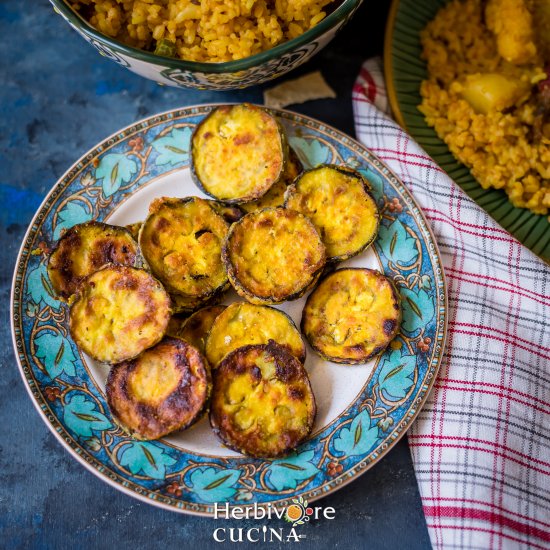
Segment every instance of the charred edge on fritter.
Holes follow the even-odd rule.
[[[227,356],[213,374],[213,390],[210,414],[210,422],[213,430],[226,446],[240,453],[257,458],[276,458],[288,454],[304,441],[311,432],[316,414],[316,403],[307,372],[301,363],[284,349],[274,342],[264,345],[245,346],[234,351]],[[252,422],[243,429],[236,417],[243,407],[231,411],[231,407],[243,403],[248,406],[246,410],[257,408],[260,418],[273,407],[273,415],[277,418],[277,408],[286,409],[287,414],[279,417],[280,430],[274,432],[270,430],[274,425],[273,417],[267,416],[270,421],[267,429],[265,423],[256,423],[253,430],[249,429],[258,417],[252,414]],[[231,382],[236,377],[248,375],[254,385],[240,403],[228,403]],[[259,403],[253,392],[255,386],[264,383],[259,399],[265,400],[270,388],[277,396],[276,403]],[[272,378],[264,378],[264,374],[257,364],[260,357],[262,361],[271,360],[274,367]],[[298,419],[304,422],[297,427],[287,427],[288,423]],[[283,395],[279,392],[281,388],[287,388]],[[297,409],[299,403],[303,405],[302,410]],[[294,410],[289,409],[293,405]]]
[[[136,438],[146,440],[157,439],[177,430],[186,429],[199,420],[206,411],[211,390],[210,370],[205,358],[192,346],[181,339],[168,337],[136,358],[113,366],[109,374],[106,387],[107,402],[115,420],[122,429]],[[180,377],[175,386],[165,391],[165,395],[155,403],[155,396],[151,393],[151,401],[147,402],[132,393],[132,376],[139,378],[136,384],[143,388],[144,382],[139,380],[140,374],[138,370],[144,361],[158,361],[160,357],[164,366],[169,361],[173,371],[169,374]],[[151,386],[150,369],[142,375],[148,385],[148,390]],[[155,381],[159,384],[166,383],[166,374],[162,373]]]
[[[90,221],[85,223],[76,225],[66,231],[58,241],[48,260],[48,274],[53,287],[59,298],[66,301],[77,291],[79,285],[85,278],[105,265],[110,263],[137,267],[141,265],[141,258],[138,245],[129,231],[125,228],[94,221]],[[84,265],[84,257],[88,259]]]

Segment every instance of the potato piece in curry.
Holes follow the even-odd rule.
[[[224,291],[229,285],[226,273],[221,261],[221,247],[229,227],[226,221],[212,209],[209,201],[195,197],[189,197],[184,199],[168,198],[157,199],[151,203],[149,214],[142,227],[139,236],[140,248],[153,273],[164,285],[173,298],[175,311],[192,311],[209,299]]]
[[[48,264],[48,274],[54,290],[60,298],[66,301],[75,293],[79,285],[85,278],[105,265],[111,263],[133,266],[140,266],[140,257],[137,243],[127,229],[94,221],[76,225],[63,234],[50,256]]]
[[[119,265],[108,265],[94,273],[82,282],[70,308],[69,326],[72,338],[83,351],[96,360],[108,363],[116,363],[134,358],[146,349],[156,344],[165,334],[171,314],[169,297],[160,282],[145,270]]]
[[[319,285],[309,296],[304,307],[301,325],[302,331],[314,350],[326,359],[337,363],[354,364],[365,363],[373,357],[383,352],[399,331],[401,316],[400,297],[393,283],[386,277],[377,271],[364,268],[348,268],[334,271],[324,278]]]
[[[298,212],[279,207],[265,209],[247,214],[238,222],[232,225],[223,246],[222,255],[229,279],[236,292],[252,303],[261,304],[274,304],[299,298],[316,282],[322,271],[325,264],[325,248],[313,223],[305,216]]]
[[[359,173],[347,167],[331,165],[323,165],[305,172],[287,189],[285,204],[287,208],[295,210],[309,217],[319,232],[327,252],[327,261],[342,261],[358,254],[373,242],[377,234],[379,225],[379,213],[376,203],[369,190],[369,185]]]
[[[288,153],[288,148],[284,131],[277,118],[261,107],[248,104],[230,106],[222,106],[215,109],[196,127],[191,140],[191,173],[198,186],[207,194],[225,202],[241,203],[257,199],[263,195],[277,182],[282,178]]]
[[[242,346],[254,344],[267,344],[271,341],[274,341],[291,353],[301,362],[305,362],[306,350],[304,342],[299,331],[290,317],[282,311],[272,307],[256,305],[244,302],[234,302],[217,316],[210,330],[206,341],[205,354],[211,366],[215,368],[218,364],[228,353]]]
[[[186,428],[198,420],[205,409],[211,388],[209,369],[205,359],[198,350],[183,340],[175,338],[165,338],[155,346],[145,351],[135,359],[123,362],[113,366],[108,377],[106,388],[107,401],[112,414],[119,425],[135,438],[148,440],[160,438],[174,431]]]
[[[213,373],[213,388],[210,412],[210,422],[214,431],[228,447],[249,456],[263,458],[274,458],[288,454],[307,438],[312,429],[316,413],[315,400],[307,372],[300,362],[283,348],[272,342],[267,345],[256,345],[239,348],[227,356]]]

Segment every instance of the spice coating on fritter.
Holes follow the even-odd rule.
[[[301,327],[303,332],[313,349],[329,361],[348,364],[364,363],[384,350],[398,333],[401,320],[401,312],[399,295],[392,282],[382,274],[374,270],[363,268],[338,269],[323,279],[319,285],[309,296],[303,311]]]
[[[316,413],[315,400],[306,370],[298,360],[284,349],[273,342],[267,345],[256,345],[239,348],[227,356],[213,373],[213,388],[210,415],[211,426],[215,432],[228,447],[252,457],[273,458],[287,454],[304,441],[311,432]]]
[[[263,108],[247,104],[231,106],[222,106],[212,111],[196,128],[192,138],[191,154],[192,174],[197,184],[208,194],[222,201],[240,203],[257,199],[266,193],[283,176],[288,150],[285,134],[278,120]]]
[[[221,261],[221,247],[229,227],[223,218],[212,209],[209,201],[195,197],[190,197],[183,199],[158,198],[151,203],[149,214],[141,229],[139,239],[141,250],[153,273],[163,283],[174,300],[177,311],[194,309],[206,300],[228,287],[228,279]]]
[[[160,283],[145,270],[116,265],[107,265],[91,275],[83,281],[70,308],[70,332],[74,341],[85,353],[102,362],[115,363],[133,358],[162,339],[166,331],[170,316],[170,298]]]
[[[328,165],[323,165],[303,173],[287,190],[285,203],[286,207],[300,212],[310,218],[320,234],[326,248],[328,261],[339,261],[347,259],[359,253],[372,243],[377,234],[379,225],[379,212],[375,201],[370,193],[368,184],[359,173],[347,167]]]
[[[313,224],[308,218],[298,212],[281,208],[268,208],[263,210],[249,213],[238,222],[232,225],[223,247],[222,255],[231,284],[239,294],[252,303],[276,304],[286,300],[297,299],[316,282],[325,264],[325,248],[318,233]]]
[[[142,353],[139,357],[113,366],[110,372],[106,387],[108,405],[114,417],[124,430],[139,439],[157,439],[171,432],[188,427],[196,421],[204,410],[210,393],[211,385],[209,371],[204,357],[194,347],[180,339],[166,338],[155,346]]]
[[[230,352],[242,346],[254,344],[267,344],[271,341],[274,341],[291,353],[301,362],[305,362],[306,352],[305,345],[299,331],[290,317],[283,312],[273,307],[256,305],[244,302],[235,302],[227,307],[224,311],[217,316],[209,332],[206,343],[206,356],[213,369]]]

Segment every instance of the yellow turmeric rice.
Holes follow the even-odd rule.
[[[326,15],[325,7],[334,0],[70,0],[71,5],[100,32],[132,46],[187,60],[206,62],[222,62],[241,59],[260,52],[300,35],[321,21]]]
[[[550,19],[550,1],[544,0],[450,0],[422,32],[423,58],[427,61],[428,77],[421,85],[422,102],[419,108],[429,124],[446,143],[455,157],[470,168],[473,175],[484,188],[504,189],[515,206],[528,208],[538,214],[548,214],[550,207],[550,81],[548,73],[548,31]],[[538,32],[537,27],[546,28],[546,34]]]

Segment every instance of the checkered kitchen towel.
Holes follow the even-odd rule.
[[[411,190],[433,228],[441,253],[447,281],[449,305],[449,328],[446,354],[431,396],[409,433],[409,442],[433,548],[550,548],[550,269],[497,224],[460,189],[394,121],[384,114],[387,104],[380,62],[371,59],[364,64],[353,91],[354,114],[358,139],[382,159]]]

